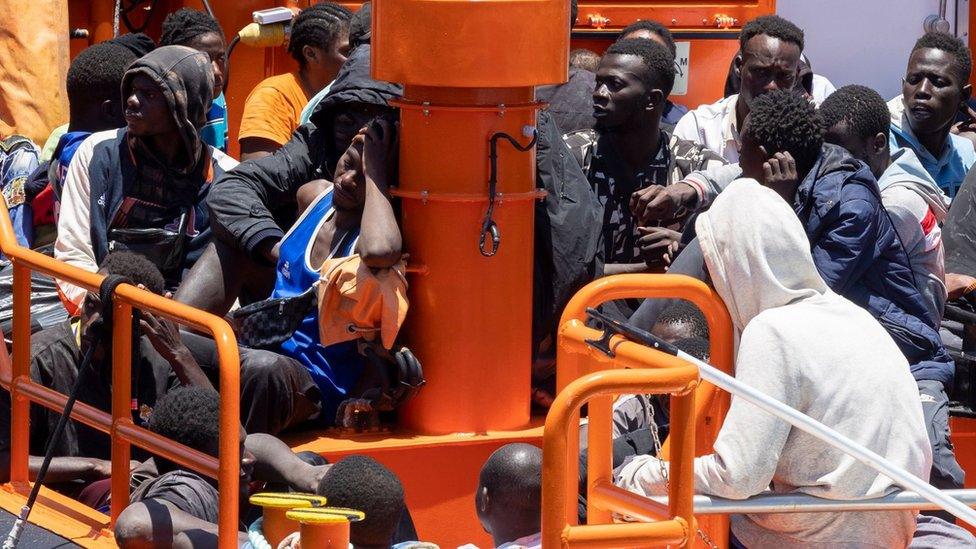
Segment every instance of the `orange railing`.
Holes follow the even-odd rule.
[[[656,360],[665,367],[652,369],[610,370],[589,374],[572,382],[558,394],[547,416],[543,438],[542,542],[544,547],[601,547],[687,545],[694,539],[697,527],[693,512],[693,469],[694,447],[693,409],[694,396],[692,391],[698,382],[698,369],[689,363],[632,343],[618,341],[615,351],[622,365],[646,365]],[[612,451],[609,444],[591,445],[587,462],[588,488],[588,508],[619,512],[647,522],[635,523],[574,525],[572,517],[576,516],[578,467],[570,442],[579,440],[579,427],[577,414],[581,406],[589,401],[591,422],[597,407],[605,406],[608,413],[611,402],[606,401],[600,405],[593,401],[598,397],[605,399],[616,393],[674,393],[671,399],[671,435],[678,443],[674,444],[670,464],[669,504],[665,506],[614,486],[612,479]],[[582,339],[577,339],[581,347],[585,345]]]
[[[620,368],[674,367],[685,362],[665,354],[645,349],[649,354],[619,352],[634,344],[615,339],[620,345],[614,359],[585,345],[584,339],[599,339],[601,332],[586,327],[586,309],[614,300],[636,298],[674,298],[687,300],[695,304],[704,314],[710,330],[710,363],[728,373],[732,372],[734,343],[731,320],[722,300],[708,285],[691,277],[672,275],[620,275],[600,279],[582,288],[568,304],[561,318],[557,359],[557,383],[561,394],[582,376],[596,371]],[[630,500],[607,490],[613,486],[610,481],[611,457],[611,426],[613,393],[603,393],[593,396],[588,408],[588,445],[591,474],[587,477],[587,520],[590,525],[610,523],[612,512],[625,510],[624,504]],[[692,411],[687,425],[678,425],[672,408],[671,435],[665,443],[664,457],[677,458],[675,444],[684,446],[690,440],[696,456],[709,453],[729,406],[729,396],[709,383],[699,383],[694,392]],[[727,542],[728,518],[723,517],[709,517],[707,530],[711,531],[713,541],[721,547]],[[579,439],[570,437],[566,453],[550,459],[567,460],[562,464],[569,471],[576,471]],[[564,502],[563,515],[572,525],[577,515],[576,498]],[[574,476],[564,480],[566,493],[576,493],[579,480]],[[644,387],[632,386],[626,392],[653,392]],[[678,436],[689,428],[695,436],[684,438]],[[637,517],[642,517],[631,508],[625,513]]]
[[[220,513],[218,526],[219,547],[237,547],[240,456],[239,354],[235,334],[223,319],[127,284],[117,287],[113,297],[112,414],[107,414],[81,402],[76,403],[71,418],[110,435],[112,442],[111,519],[112,525],[129,501],[130,449],[132,444],[218,480]],[[219,359],[220,411],[219,460],[137,426],[131,420],[132,307],[148,311],[213,335]],[[9,361],[0,361],[0,383],[10,391],[12,397],[10,479],[12,483],[29,483],[29,407],[31,402],[61,412],[68,397],[30,380],[30,310],[31,270],[38,271],[96,292],[105,276],[84,271],[18,245],[16,241],[6,207],[0,199],[0,250],[13,262],[13,346],[12,369]]]

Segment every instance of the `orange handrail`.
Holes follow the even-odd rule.
[[[72,418],[112,436],[111,521],[113,525],[129,500],[130,446],[134,444],[172,461],[217,479],[219,488],[218,546],[227,549],[237,546],[240,451],[239,353],[235,335],[224,319],[127,284],[117,286],[113,296],[114,318],[113,330],[112,409],[111,416],[79,401],[71,414]],[[219,460],[135,425],[131,418],[131,336],[133,307],[145,310],[213,335],[219,360],[220,409]],[[5,204],[0,199],[0,249],[13,263],[13,346],[12,369],[0,368],[0,381],[11,393],[11,428],[10,479],[12,483],[29,483],[29,404],[34,402],[55,410],[61,410],[67,397],[30,380],[30,273],[35,270],[97,292],[104,277],[61,262],[17,244]]]
[[[606,370],[586,375],[572,382],[558,394],[546,418],[543,440],[542,543],[548,549],[558,547],[599,547],[687,545],[694,539],[696,523],[693,513],[693,478],[694,436],[692,411],[694,396],[692,392],[698,382],[698,369],[687,362],[630,342],[616,341],[617,357],[641,361],[646,365],[659,364],[660,368]],[[590,447],[587,468],[588,481],[599,489],[588,491],[589,503],[609,511],[616,511],[645,520],[666,519],[648,523],[575,525],[577,463],[575,450],[570,442],[579,439],[578,411],[583,404],[589,402],[591,416],[597,407],[610,407],[612,402],[605,397],[614,393],[666,392],[675,394],[671,400],[671,419],[674,438],[681,442],[675,446],[670,466],[669,504],[667,508],[612,485],[610,436],[601,443]],[[574,345],[584,349],[585,341],[574,337]]]
[[[707,284],[687,276],[631,274],[601,278],[582,288],[570,301],[564,311],[561,319],[557,352],[557,385],[561,391],[577,378],[591,372],[614,367],[645,368],[648,364],[638,364],[619,353],[612,359],[593,349],[575,344],[583,338],[599,338],[600,333],[585,327],[587,308],[595,308],[609,301],[622,299],[671,298],[688,300],[697,306],[705,316],[710,332],[710,363],[728,373],[732,373],[734,341],[731,320],[723,301]],[[698,427],[695,450],[697,455],[709,453],[729,406],[729,396],[712,385],[702,382],[695,391],[692,420],[689,425]],[[612,395],[597,396],[589,408],[588,446],[590,450],[589,460],[593,460],[595,447],[600,468],[610,467],[610,457],[600,454],[611,438]],[[605,488],[597,478],[588,476],[588,522],[610,522],[611,512],[599,504]],[[727,536],[727,517],[708,517],[715,542],[722,546]],[[671,455],[671,440],[680,441],[674,430],[677,426],[672,417],[671,436],[664,442],[663,457]],[[570,440],[571,455],[578,455],[578,440]],[[654,364],[670,364],[670,360],[662,355],[654,359]],[[575,516],[575,503],[565,511],[569,517]],[[615,509],[627,502],[618,500]],[[641,516],[631,509],[630,516]],[[571,487],[577,486],[573,479]]]

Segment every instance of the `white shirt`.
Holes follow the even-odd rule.
[[[818,108],[825,99],[836,90],[835,86],[825,77],[817,74],[813,74],[812,81],[812,98],[814,103]]]
[[[736,123],[736,108],[738,93],[712,104],[702,105],[684,115],[675,126],[674,135],[678,137],[701,145],[718,153],[730,163],[737,163],[739,159],[739,130]]]

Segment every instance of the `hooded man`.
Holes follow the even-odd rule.
[[[200,266],[192,272],[176,296],[176,300],[219,314],[225,314],[249,278],[262,277],[268,283],[257,299],[267,297],[273,285],[273,268],[278,262],[278,245],[286,234],[271,211],[296,204],[300,186],[316,180],[333,180],[340,157],[344,154],[359,131],[376,116],[391,115],[395,112],[388,102],[402,95],[402,87],[370,78],[370,47],[365,45],[357,48],[343,66],[329,94],[321,103],[308,124],[300,126],[289,141],[272,155],[248,162],[222,177],[208,200],[217,239],[204,256]]]
[[[804,228],[788,204],[773,192],[750,179],[739,180],[717,199],[711,209],[697,219],[696,226],[708,272],[741,335],[735,365],[736,379],[835,429],[923,479],[929,470],[931,454],[916,388],[902,353],[875,319],[863,309],[831,291],[815,265]],[[892,481],[834,448],[735,396],[714,446],[714,453],[694,459],[695,493],[742,500],[771,488],[774,493],[802,493],[832,500],[849,501],[880,497],[897,489]],[[916,527],[913,510],[868,512],[732,515],[732,532],[746,547],[819,547],[829,545],[906,547]],[[666,482],[656,457],[638,455],[616,471],[616,484],[643,495],[666,495]],[[742,223],[742,215],[749,215],[751,222]]]
[[[964,473],[956,461],[949,438],[946,386],[951,388],[956,368],[938,333],[937,319],[931,317],[926,300],[916,286],[916,279],[906,249],[882,203],[880,192],[870,169],[843,148],[823,141],[822,121],[807,100],[795,92],[775,91],[756,99],[742,133],[742,154],[740,166],[725,166],[709,174],[708,197],[735,183],[727,176],[754,178],[777,192],[792,205],[805,230],[816,267],[831,289],[869,311],[885,328],[908,360],[922,397],[931,444],[936,451],[931,483],[940,488],[962,488]],[[675,260],[669,272],[704,277],[700,246],[693,240]],[[630,320],[637,325],[651,327],[667,300],[646,300]]]
[[[237,165],[235,161],[201,141],[199,130],[205,124],[212,97],[214,78],[210,59],[206,54],[183,46],[167,46],[155,50],[133,63],[121,81],[126,128],[95,133],[78,148],[65,178],[55,251],[55,258],[93,273],[110,249],[129,249],[147,257],[162,271],[170,287],[176,286],[210,240],[209,215],[205,200],[215,178]],[[76,313],[87,292],[83,289],[59,280],[59,289],[70,313]]]
[[[862,86],[851,85],[843,87],[825,100],[820,109],[824,122],[826,141],[844,147],[856,158],[867,164],[878,181],[883,203],[908,255],[920,291],[925,299],[931,317],[941,323],[947,293],[944,272],[944,254],[942,245],[941,228],[948,213],[949,200],[925,169],[911,149],[900,149],[891,154],[888,138],[890,127],[888,109],[882,97],[872,89]]]

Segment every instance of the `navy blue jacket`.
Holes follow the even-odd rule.
[[[924,300],[917,288],[907,254],[883,206],[877,182],[867,166],[855,159],[843,148],[825,143],[820,158],[798,187],[794,209],[804,226],[811,244],[811,251],[818,270],[832,290],[868,310],[885,328],[909,361],[915,380],[938,380],[947,386],[951,385],[954,375],[954,364],[943,346],[935,320],[928,314]]]

